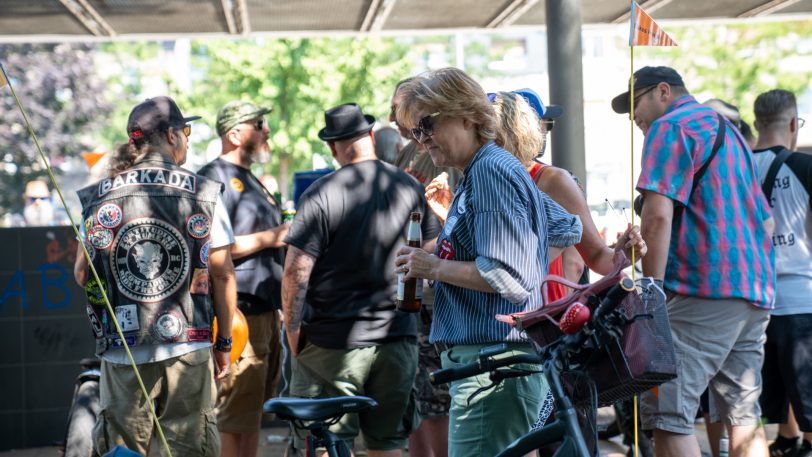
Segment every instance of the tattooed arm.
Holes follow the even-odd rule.
[[[316,258],[295,246],[289,246],[285,264],[284,275],[282,283],[282,303],[285,328],[290,349],[293,356],[297,356],[299,348],[300,330],[303,314],[305,297],[310,277]]]

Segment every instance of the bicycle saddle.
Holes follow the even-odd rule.
[[[289,420],[321,421],[345,414],[352,413],[372,408],[377,406],[377,402],[369,397],[357,396],[344,396],[340,397],[317,399],[293,398],[277,398],[266,401],[264,405],[264,412],[276,414],[280,419]]]

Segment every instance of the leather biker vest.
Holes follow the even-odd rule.
[[[176,165],[168,156],[151,151],[130,169],[110,178],[106,178],[77,192],[83,207],[83,223],[87,241],[87,247],[128,345],[132,346],[193,341],[211,341],[214,312],[209,289],[208,260],[210,231],[213,224],[214,208],[221,184],[190,172]],[[108,313],[96,281],[92,277],[85,287],[88,297],[87,311],[97,340],[96,351],[99,355],[110,348],[124,346]]]

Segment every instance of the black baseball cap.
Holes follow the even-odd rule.
[[[145,135],[183,126],[187,123],[202,118],[199,116],[184,117],[174,100],[169,97],[161,96],[152,98],[147,99],[133,108],[129,116],[127,127],[127,133],[131,134],[135,131],[140,131]]]
[[[648,66],[637,70],[634,74],[634,90],[637,94],[641,89],[656,85],[662,82],[667,83],[672,86],[683,86],[685,85],[680,75],[672,68],[664,66],[652,67]],[[615,112],[620,114],[629,113],[630,107],[629,90],[615,97],[612,101],[612,107]]]

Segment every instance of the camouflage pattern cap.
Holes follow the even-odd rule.
[[[241,101],[232,101],[223,106],[218,113],[216,121],[216,127],[217,133],[220,137],[236,125],[250,120],[259,118],[272,111],[272,108],[259,108],[255,105],[249,102]]]

